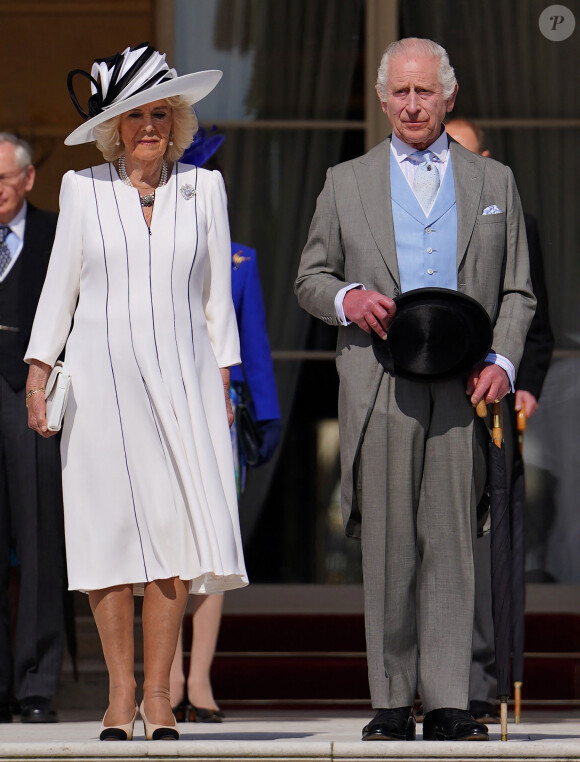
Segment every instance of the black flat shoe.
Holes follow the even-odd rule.
[[[469,703],[468,711],[473,716],[476,721],[488,724],[500,724],[500,714],[497,712],[494,704],[490,702],[474,700]]]
[[[423,739],[439,741],[489,741],[488,728],[483,724],[475,721],[469,711],[452,708],[442,708],[426,713],[423,722]]]
[[[176,707],[172,707],[172,710],[175,717],[177,723],[189,721],[190,712],[192,708],[188,701],[184,698]]]
[[[411,706],[391,709],[379,709],[371,722],[363,728],[362,735],[362,741],[386,741],[415,740],[416,736],[416,723]]]
[[[216,723],[221,723],[224,718],[224,714],[219,710],[200,708],[193,705],[189,705],[188,721],[191,722]]]

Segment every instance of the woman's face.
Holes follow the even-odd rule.
[[[172,110],[166,100],[158,100],[126,112],[121,115],[119,126],[120,137],[124,146],[126,158],[138,163],[153,161],[162,158],[168,145],[173,124]]]

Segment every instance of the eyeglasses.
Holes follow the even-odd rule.
[[[10,185],[14,180],[22,175],[25,171],[25,169],[22,169],[18,172],[8,173],[4,174],[0,174],[0,185]]]

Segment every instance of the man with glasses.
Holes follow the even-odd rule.
[[[57,214],[34,208],[25,198],[34,185],[35,173],[30,145],[10,134],[0,132],[0,723],[11,722],[15,708],[19,705],[21,722],[56,722],[58,717],[50,704],[59,684],[64,642],[63,591],[64,587],[64,563],[61,479],[58,438],[43,439],[27,428],[25,385],[28,368],[23,359],[54,238]],[[11,611],[9,591],[15,578],[19,578],[16,611]]]

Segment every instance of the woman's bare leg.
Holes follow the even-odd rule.
[[[123,725],[131,722],[134,715],[136,686],[134,672],[134,602],[132,585],[123,585],[89,592],[89,601],[98,630],[109,677],[109,706],[104,719],[104,725],[109,726]]]
[[[187,682],[187,693],[190,703],[199,708],[217,710],[218,707],[214,699],[210,679],[210,670],[215,652],[220,626],[224,595],[220,594],[193,595],[193,618],[190,666]]]
[[[153,724],[172,726],[174,721],[170,700],[170,672],[188,596],[189,582],[176,578],[155,581],[146,584],[142,612],[144,660],[144,674],[143,697],[148,721]]]
[[[177,645],[170,672],[170,697],[171,705],[174,709],[183,701],[185,697],[184,693],[185,689],[185,676],[183,666],[183,653],[182,628],[180,628]]]

